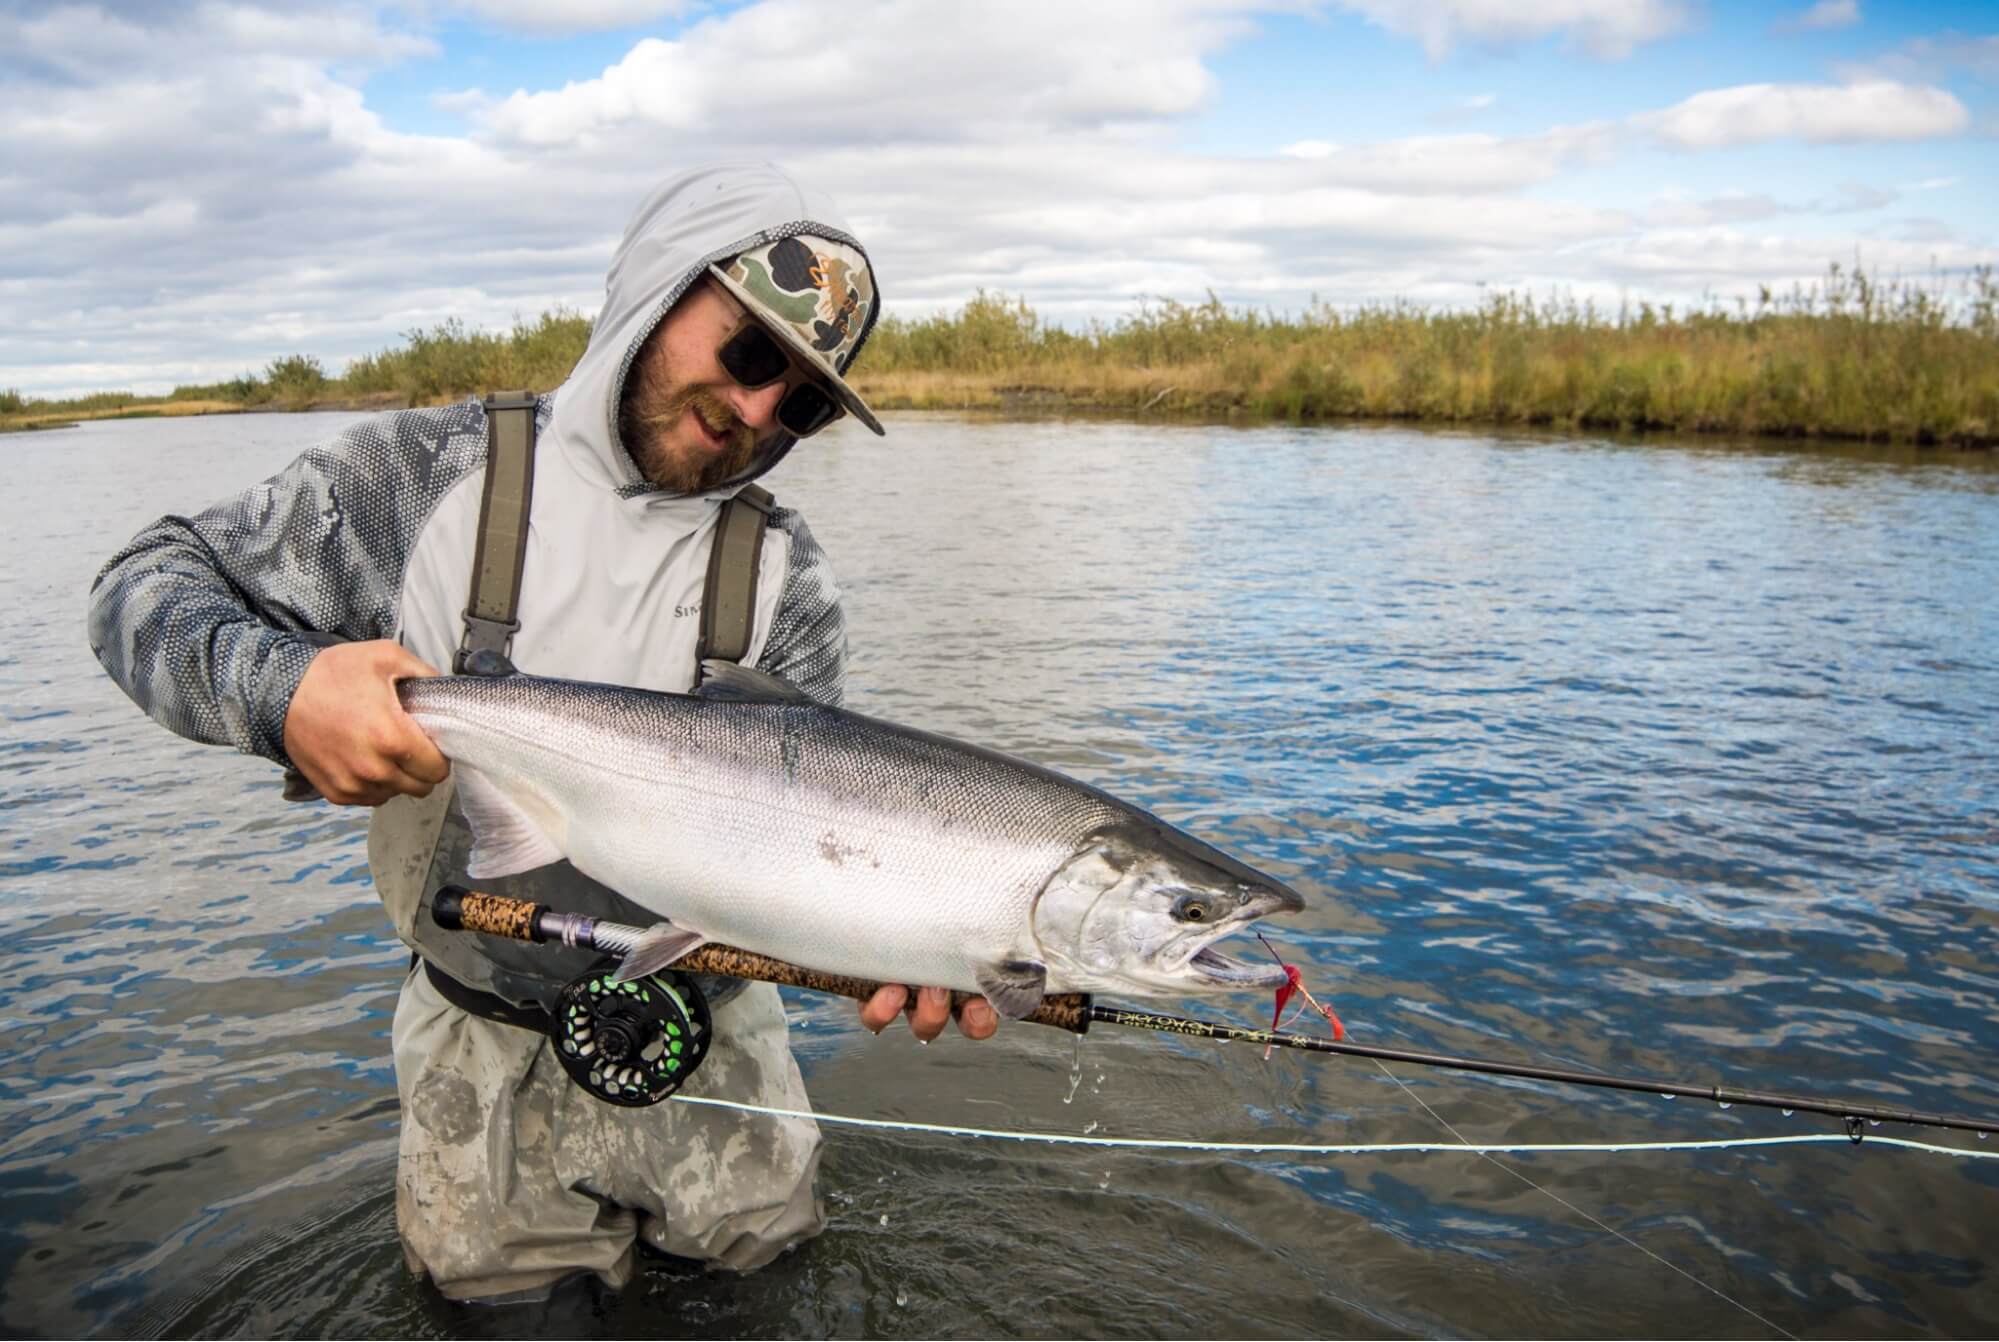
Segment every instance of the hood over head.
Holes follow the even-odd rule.
[[[829,200],[768,162],[724,162],[695,168],[666,178],[648,193],[629,223],[607,274],[605,300],[582,358],[558,391],[548,431],[580,471],[627,497],[671,498],[645,478],[619,437],[619,399],[642,344],[677,301],[706,274],[740,254],[803,235],[824,239],[860,256],[864,294],[849,294],[842,340],[817,361],[843,374],[867,339],[881,308],[866,254]],[[787,454],[795,440],[780,430],[742,474],[709,493],[724,498],[770,469]],[[835,382],[834,390],[852,409],[851,391]]]

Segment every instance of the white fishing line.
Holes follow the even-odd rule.
[[[807,1119],[829,1125],[985,1139],[1141,1150],[1207,1151],[1234,1154],[1356,1155],[1410,1153],[1539,1154],[1722,1150],[1824,1144],[1853,1144],[1845,1134],[1802,1134],[1782,1136],[1672,1141],[1573,1143],[1474,1143],[1445,1141],[1370,1143],[1263,1143],[1133,1138],[977,1127],[870,1118],[817,1111],[781,1108],[679,1093],[671,1097],[675,1101],[773,1117]],[[1905,1138],[1869,1134],[1862,1145],[1879,1145],[1972,1159],[1999,1159],[1999,1151],[1984,1151],[1936,1144]]]
[[[1616,1239],[1626,1244],[1690,1282],[1758,1321],[1790,1342],[1799,1342],[1797,1336],[1744,1303],[1664,1257],[1625,1233],[1519,1171],[1501,1162],[1490,1152],[1480,1151],[1479,1156],[1493,1166],[1539,1192]],[[1375,1059],[1376,1066],[1407,1095],[1456,1139],[1460,1147],[1469,1149],[1471,1145],[1456,1128],[1387,1067],[1381,1060]]]

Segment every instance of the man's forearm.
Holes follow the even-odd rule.
[[[325,444],[310,448],[274,477],[190,516],[168,516],[146,529],[104,566],[91,590],[89,627],[92,647],[111,676],[146,712],[173,731],[196,740],[228,745],[287,764],[284,730],[291,701],[316,653],[327,644],[392,637],[403,570],[421,524],[444,493],[482,461],[486,430],[480,407],[472,405],[404,412],[356,423]]]
[[[245,593],[230,582],[213,553],[187,518],[167,517],[145,530],[106,564],[90,590],[89,633],[93,650],[113,680],[151,717],[180,735],[285,762],[282,727],[290,700],[320,642],[300,632],[277,629],[253,610]]]

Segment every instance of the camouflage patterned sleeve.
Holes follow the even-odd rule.
[[[772,511],[771,525],[784,530],[790,539],[788,572],[771,632],[756,668],[786,678],[815,700],[838,707],[843,701],[847,651],[845,619],[840,593],[826,554],[813,537],[801,514],[778,506]]]
[[[282,747],[284,715],[315,651],[329,642],[390,636],[404,567],[418,530],[449,486],[484,459],[484,411],[475,403],[436,410],[404,412],[367,419],[306,453],[272,479],[192,516],[167,516],[143,531],[104,565],[90,591],[89,630],[92,648],[114,681],[154,719],[180,735],[288,763]]]

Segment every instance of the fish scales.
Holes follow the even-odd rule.
[[[1269,879],[1095,788],[1002,753],[806,701],[733,702],[515,675],[495,678],[449,677],[402,682],[404,705],[460,771],[460,790],[477,839],[474,874],[507,874],[484,860],[489,834],[503,828],[523,845],[511,860],[562,858],[688,931],[830,972],[993,992],[995,977],[1044,975],[1036,991],[1088,990],[1127,951],[1109,922],[1090,923],[1087,905],[1118,884],[1101,836],[1145,833],[1220,865],[1237,892]],[[1050,957],[1040,905],[1076,912],[1073,942]],[[1063,872],[1079,873],[1053,902],[1044,898]],[[518,825],[497,826],[493,815],[510,811]],[[1298,896],[1283,890],[1276,903],[1293,907]],[[1180,937],[1187,959],[1202,947]],[[1145,897],[1163,908],[1160,888]]]

